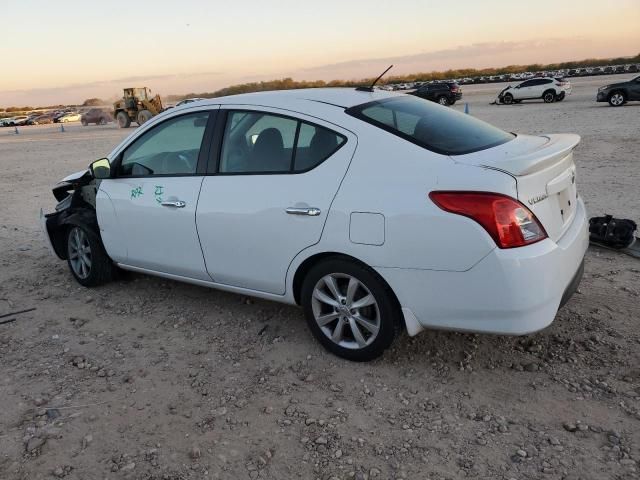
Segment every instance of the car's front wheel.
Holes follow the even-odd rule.
[[[609,101],[608,99],[610,105],[615,107],[623,105],[625,103],[626,99],[623,92],[618,91],[614,91],[609,97]]]
[[[543,97],[542,97],[545,103],[551,103],[555,101],[556,97],[555,92],[550,90],[545,92],[544,91]]]
[[[112,279],[114,270],[111,260],[106,253],[98,236],[91,230],[85,227],[79,226],[72,226],[67,233],[67,261],[72,274],[77,281],[82,285],[86,287],[93,287],[107,282]]]
[[[311,269],[304,280],[301,292],[301,300],[307,322],[316,339],[328,350],[339,356],[352,361],[367,361],[379,357],[394,339],[401,315],[397,302],[390,288],[374,270],[348,259],[336,257],[321,262]]]
[[[514,99],[512,95],[513,94],[508,93],[503,96],[503,103],[508,105],[513,103]]]

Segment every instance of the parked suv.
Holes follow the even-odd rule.
[[[459,85],[454,82],[437,82],[423,85],[410,94],[444,105],[453,105],[458,100],[462,99],[462,91]]]
[[[621,82],[608,85],[599,88],[597,94],[597,102],[607,102],[612,106],[620,106],[629,101],[640,101],[640,76],[639,76],[631,80],[625,82]]]
[[[85,126],[90,123],[94,123],[98,125],[104,125],[108,123],[113,121],[111,114],[107,112],[98,108],[93,108],[81,115],[81,124]]]
[[[562,101],[565,97],[571,93],[571,86],[570,82],[563,79],[544,77],[546,78],[536,78],[524,81],[518,85],[514,86],[509,85],[499,93],[497,102],[506,104],[519,103],[524,100],[543,99],[545,103],[551,103],[555,101]]]

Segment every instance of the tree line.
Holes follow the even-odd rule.
[[[493,76],[526,72],[582,68],[621,64],[640,63],[640,54],[633,57],[623,57],[604,59],[586,59],[578,61],[574,61],[546,64],[512,65],[496,68],[475,69],[471,68],[463,69],[451,69],[444,71],[421,72],[404,75],[396,75],[380,80],[379,85],[390,84],[481,76]],[[217,90],[213,92],[191,93],[183,95],[170,95],[166,98],[170,101],[178,101],[192,97],[210,98],[245,93],[264,91],[306,88],[333,87],[352,87],[371,84],[375,77],[358,80],[334,80],[327,82],[321,80],[313,81],[296,81],[291,78],[277,79],[268,81],[254,82],[234,85]]]

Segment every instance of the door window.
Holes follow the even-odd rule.
[[[345,138],[328,129],[318,126],[302,122],[300,128],[295,153],[294,172],[300,172],[310,170],[321,163],[339,149],[345,141]]]
[[[200,150],[209,114],[208,112],[196,112],[167,120],[144,134],[133,142],[123,153],[122,160],[118,169],[118,176],[190,175],[195,174]]]
[[[330,156],[346,141],[344,137],[327,129],[288,117],[260,112],[231,111],[228,115],[222,146],[219,173],[245,174],[302,172],[313,168]]]

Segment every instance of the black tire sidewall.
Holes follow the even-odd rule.
[[[545,92],[544,92],[542,97],[544,102],[547,103],[553,103],[556,97],[555,92],[551,91],[547,91]],[[548,99],[546,98],[549,93],[551,95],[550,100],[546,100]]]
[[[448,106],[450,105],[450,101],[449,100],[446,96],[442,95],[437,98],[437,103],[443,106]],[[443,102],[444,100],[444,104]]]
[[[513,103],[514,99],[512,95],[510,94],[505,94],[503,97],[503,103],[507,104],[508,105]]]
[[[377,273],[369,268],[354,261],[344,258],[335,257],[323,261],[312,268],[306,276],[303,282],[301,292],[301,302],[307,323],[313,335],[327,350],[340,357],[353,361],[370,361],[380,356],[391,344],[395,338],[399,323],[400,310],[389,286],[381,279]],[[350,349],[339,346],[327,338],[316,322],[313,312],[311,298],[316,284],[322,277],[332,273],[341,273],[353,276],[366,286],[376,299],[381,317],[380,329],[376,338],[371,344],[362,349]]]
[[[106,253],[101,241],[92,229],[82,225],[70,225],[66,233],[65,246],[68,266],[71,273],[78,283],[86,287],[93,287],[105,283],[111,279],[113,271],[111,260]],[[91,251],[91,265],[90,272],[87,278],[80,278],[73,270],[69,256],[69,237],[76,227],[81,229],[87,237]]]

